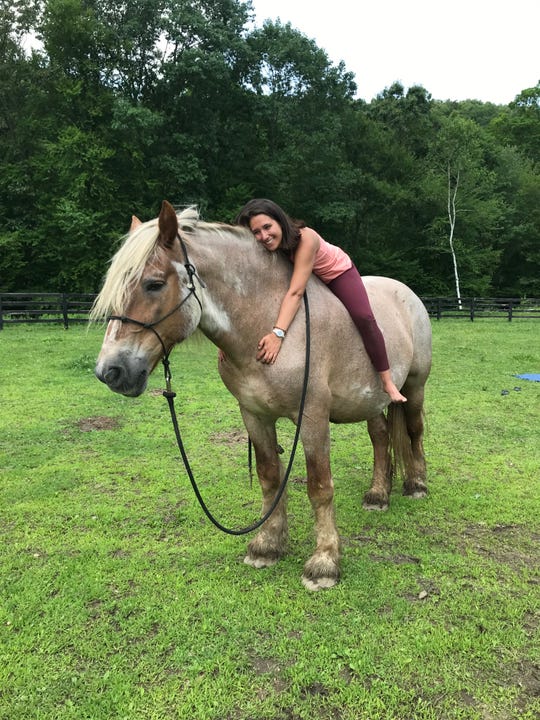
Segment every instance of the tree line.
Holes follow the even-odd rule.
[[[157,215],[163,198],[178,206],[197,204],[204,219],[232,222],[239,208],[251,197],[269,197],[351,254],[362,274],[384,274],[401,280],[423,295],[503,296],[540,297],[540,86],[524,89],[507,107],[473,100],[460,102],[434,100],[426,88],[393,83],[369,103],[356,98],[356,80],[343,63],[333,64],[325,52],[292,25],[270,20],[255,28],[251,3],[238,0],[17,0],[0,8],[0,291],[96,292],[119,237],[127,231],[132,213],[146,220]]]

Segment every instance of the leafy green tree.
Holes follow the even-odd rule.
[[[17,0],[0,7],[0,290],[97,290],[115,239],[126,230],[132,212],[144,218],[155,215],[163,197],[178,205],[197,203],[209,219],[232,220],[241,204],[254,195],[272,197],[293,214],[309,222],[352,255],[362,272],[391,275],[405,281],[421,294],[450,292],[455,279],[449,228],[463,294],[539,294],[536,257],[540,237],[539,198],[539,87],[524,90],[508,108],[471,100],[464,103],[435,103],[425,88],[394,83],[369,104],[355,99],[356,83],[343,64],[333,65],[316,43],[288,24],[267,21],[262,28],[251,29],[252,4],[236,0]]]
[[[487,295],[492,290],[493,276],[500,253],[500,226],[504,211],[504,204],[501,197],[495,192],[496,176],[486,159],[489,140],[478,125],[454,113],[448,116],[441,114],[439,131],[434,138],[430,154],[426,165],[425,194],[431,194],[434,206],[439,206],[426,233],[430,249],[441,262],[441,269],[446,268],[447,283],[452,278],[458,301],[462,295]]]
[[[249,110],[244,101],[242,78],[248,64],[244,28],[248,15],[247,7],[234,0],[210,0],[194,3],[183,0],[168,5],[164,17],[165,52],[159,78],[154,85],[150,105],[163,116],[162,143],[157,153],[161,167],[162,186],[173,202],[195,202],[211,213],[215,198],[222,198],[238,181],[234,169],[235,159],[246,155],[245,145],[257,141],[251,127]]]
[[[29,164],[39,145],[39,140],[47,121],[47,116],[39,112],[44,94],[42,79],[43,73],[39,58],[34,52],[29,56],[25,50],[26,33],[36,20],[30,8],[21,3],[8,4],[3,2],[0,8],[0,238],[0,290],[7,291],[25,287],[25,270],[33,257],[28,240],[37,225],[37,218],[32,211],[38,191],[35,186]]]
[[[224,101],[236,87],[232,74],[233,47],[237,46],[247,9],[232,0],[169,3],[133,0],[127,3],[74,0],[47,0],[42,13],[35,12],[34,27],[42,45],[30,61],[22,51],[16,56],[16,70],[26,73],[32,90],[24,117],[14,104],[12,126],[20,142],[3,178],[10,188],[20,188],[20,179],[31,178],[32,200],[25,189],[18,192],[26,199],[26,216],[32,218],[22,233],[17,227],[19,220],[6,193],[2,208],[9,221],[0,242],[11,249],[10,259],[18,258],[19,273],[11,272],[9,287],[22,287],[22,278],[27,289],[97,289],[114,238],[126,229],[131,213],[154,214],[163,196],[176,202],[208,200],[209,183],[207,167],[214,168],[217,179],[221,148],[226,148],[234,132],[223,138],[220,130],[235,113]]]
[[[500,262],[494,273],[494,285],[498,295],[510,297],[540,297],[540,276],[538,270],[538,262],[540,243],[540,174],[537,168],[514,147],[504,146],[498,151],[498,190],[505,199],[505,211],[502,224],[502,237]]]
[[[353,247],[350,251],[358,266],[364,274],[382,274],[398,278],[420,292],[423,288],[422,265],[422,249],[419,244],[420,231],[429,218],[419,189],[422,167],[421,160],[426,154],[426,144],[433,122],[431,97],[423,88],[413,87],[407,93],[401,84],[394,83],[368,105],[362,102],[356,103],[354,120],[347,130],[348,154],[352,161],[356,177],[356,228]]]
[[[251,195],[268,196],[280,203],[291,213],[314,225],[331,237],[350,212],[346,204],[350,202],[351,168],[347,159],[343,117],[352,106],[355,89],[351,74],[346,72],[343,64],[333,66],[324,51],[319,49],[313,41],[287,24],[266,22],[263,27],[251,33],[247,38],[249,65],[243,79],[245,94],[243,101],[250,112],[247,121],[250,126],[241,152],[233,160],[236,170],[241,169],[243,182],[250,195],[241,199],[242,204]]]
[[[430,137],[433,127],[433,118],[432,113],[433,103],[430,93],[421,86],[414,85],[406,91],[401,83],[395,82],[376,97],[369,107],[369,113],[386,127],[390,131],[400,147],[405,147],[412,157],[417,158],[425,156],[428,150]]]
[[[511,144],[518,148],[520,152],[532,162],[534,167],[540,167],[540,82],[534,87],[523,90],[509,106],[500,113],[492,122],[492,128],[495,134],[506,144]]]

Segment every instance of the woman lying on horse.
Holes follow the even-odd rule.
[[[350,258],[342,249],[327,242],[317,233],[302,222],[294,221],[273,201],[265,199],[253,199],[244,206],[237,217],[236,223],[250,229],[256,240],[270,252],[281,251],[293,262],[294,266],[289,288],[283,300],[273,330],[262,337],[258,344],[257,359],[264,363],[275,363],[288,329],[298,311],[309,277],[313,273],[321,279],[346,307],[361,335],[367,353],[382,382],[383,388],[393,402],[402,403],[407,401],[396,386],[391,376],[384,339],[373,314],[362,278]]]

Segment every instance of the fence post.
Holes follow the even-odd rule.
[[[0,294],[0,330],[3,330],[3,321],[2,302],[2,297]]]
[[[513,313],[513,303],[510,299],[508,310],[508,321],[510,322],[512,321]]]
[[[475,299],[473,298],[471,298],[470,305],[470,318],[471,322],[474,321],[475,309]]]
[[[67,295],[66,293],[62,293],[62,309],[63,321],[64,329],[68,329],[69,325],[68,312],[68,304]]]

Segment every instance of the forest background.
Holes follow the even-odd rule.
[[[463,296],[540,297],[540,85],[524,89],[507,107],[478,101],[439,101],[420,85],[407,88],[396,82],[370,102],[357,99],[355,79],[342,63],[332,64],[324,50],[288,23],[266,21],[262,28],[252,28],[252,3],[230,0],[2,0],[0,15],[0,292],[42,291],[97,292],[119,237],[127,231],[132,213],[144,220],[156,216],[164,197],[177,206],[197,204],[204,219],[232,222],[240,206],[251,197],[269,197],[350,253],[362,273],[386,275],[402,280],[422,296],[455,294],[454,254]]]

